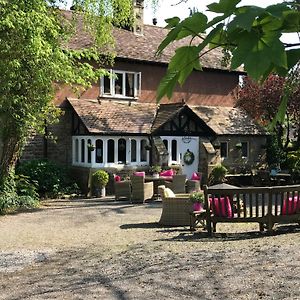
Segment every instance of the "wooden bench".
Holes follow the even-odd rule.
[[[246,187],[231,189],[210,189],[206,185],[204,187],[206,214],[206,224],[209,235],[216,231],[216,224],[220,223],[258,222],[260,231],[265,229],[269,232],[273,231],[274,224],[283,223],[300,223],[300,185],[292,185],[288,186],[264,187]]]

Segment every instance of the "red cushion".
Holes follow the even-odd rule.
[[[229,199],[228,195],[225,199],[224,197],[218,198],[213,198],[215,199],[209,198],[210,204],[211,207],[214,215],[217,216],[221,217],[232,218],[233,216],[232,209],[230,201],[230,197]]]
[[[143,171],[139,171],[141,172],[135,172],[134,175],[137,176],[145,177],[145,172]]]
[[[289,197],[289,199],[284,199],[282,210],[282,214],[285,215],[289,215],[294,214],[298,212],[300,212],[300,197],[298,196],[294,196],[294,200],[292,197]]]
[[[191,177],[191,180],[195,180],[200,181],[201,178],[200,175],[199,175],[195,172],[194,172]]]
[[[115,175],[114,178],[115,181],[117,182],[121,181],[121,177],[119,175]]]
[[[163,176],[171,176],[171,178],[174,174],[173,170],[172,169],[168,169],[170,170],[166,170],[159,173],[161,174],[158,175]]]

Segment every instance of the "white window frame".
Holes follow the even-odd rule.
[[[109,77],[110,81],[110,93],[104,93],[104,77],[100,77],[100,93],[101,97],[126,98],[124,99],[137,99],[140,97],[141,93],[141,72],[126,71],[116,70],[111,69],[107,71],[110,73]],[[133,74],[134,76],[134,96],[132,97],[126,96],[126,74]],[[121,74],[122,76],[122,87],[123,85],[122,93],[118,94],[115,93],[115,79],[116,74]]]

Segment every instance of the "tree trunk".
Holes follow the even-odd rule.
[[[8,136],[10,137],[5,137],[2,141],[2,149],[0,159],[0,171],[1,169],[0,178],[0,191],[3,190],[5,183],[8,178],[10,173],[14,168],[20,152],[20,138],[15,136]]]

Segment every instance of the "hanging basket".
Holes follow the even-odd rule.
[[[194,162],[195,158],[194,153],[188,150],[187,150],[183,157],[183,160],[186,165],[190,165]]]

